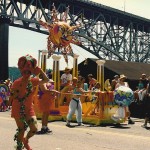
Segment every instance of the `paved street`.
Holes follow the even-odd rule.
[[[99,126],[97,127],[91,126],[86,124],[85,126],[79,127],[76,126],[72,128],[69,128],[65,126],[65,122],[58,121],[49,123],[49,127],[53,130],[53,134],[41,135],[35,135],[32,139],[31,137],[30,143],[33,149],[34,150],[149,150],[150,146],[150,130],[142,128],[141,125],[143,124],[143,120],[134,118],[135,122],[135,124],[133,125],[123,124],[122,127],[108,126],[103,127]],[[16,131],[15,132],[16,127],[15,122],[10,116],[10,112],[0,112],[0,150],[13,150],[15,145],[15,142],[13,141],[13,137]],[[41,124],[38,120],[38,125],[39,129],[41,128]]]

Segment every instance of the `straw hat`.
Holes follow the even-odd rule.
[[[146,76],[145,72],[144,74],[143,72],[142,76]]]
[[[75,77],[74,76],[72,80],[79,80]]]
[[[49,82],[53,83],[54,81],[55,80],[49,79]]]
[[[70,68],[66,67],[64,71],[64,72],[72,70]]]
[[[115,75],[114,78],[118,78],[117,77],[119,78],[119,75]]]
[[[122,78],[126,79],[127,77],[123,74],[121,74],[119,79],[124,79]]]
[[[4,81],[6,82],[11,81],[11,79],[9,78]]]

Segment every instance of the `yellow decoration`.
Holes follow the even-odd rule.
[[[69,6],[63,14],[61,20],[59,20],[57,16],[58,14],[58,13],[54,5],[53,4],[52,15],[52,22],[50,24],[41,20],[39,22],[41,25],[47,29],[48,29],[49,33],[48,42],[47,40],[48,55],[49,57],[54,53],[56,49],[59,49],[63,55],[65,59],[65,60],[68,64],[68,59],[67,54],[68,54],[72,53],[72,49],[70,45],[70,43],[77,44],[77,45],[82,44],[74,37],[73,32],[73,31],[77,29],[81,25],[72,26],[71,27],[67,21],[67,18],[69,10]]]
[[[106,91],[110,91],[111,90],[110,79],[107,79],[104,84],[105,89]]]

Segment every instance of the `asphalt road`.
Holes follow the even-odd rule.
[[[86,125],[81,127],[75,126],[77,124],[73,123],[73,128],[69,128],[65,126],[65,122],[58,121],[49,123],[49,128],[53,129],[53,134],[40,135],[36,135],[30,140],[30,144],[33,149],[34,150],[149,150],[150,148],[150,130],[142,128],[141,125],[143,124],[144,120],[132,118],[136,121],[134,125],[128,125],[127,122],[123,124],[122,125],[121,127],[117,127],[112,125],[102,126],[104,127],[98,126],[91,126],[87,124]],[[16,144],[13,140],[13,137],[16,131],[16,125],[14,120],[10,116],[10,112],[0,112],[0,150],[13,150]],[[39,119],[38,124],[38,128],[40,129],[41,127],[41,123]]]

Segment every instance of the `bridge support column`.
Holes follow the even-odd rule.
[[[0,18],[0,80],[4,80],[8,78],[9,74],[8,73],[8,66],[9,68],[8,63],[8,57],[9,59],[8,54],[8,43],[9,39],[8,41],[9,33],[9,26],[6,22],[5,24]]]
[[[96,61],[97,65],[97,80],[101,85],[101,91],[104,91],[104,66],[105,60],[98,60]]]
[[[78,59],[79,55],[74,54],[73,57],[74,57],[73,66],[73,77],[79,78],[78,77]]]

